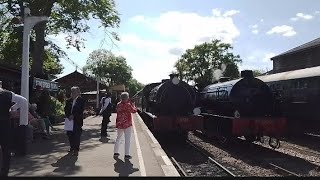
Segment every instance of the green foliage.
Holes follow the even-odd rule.
[[[52,96],[49,102],[50,112],[51,116],[52,115],[60,117],[64,116],[64,105],[59,101],[55,98],[53,97]]]
[[[59,89],[58,91],[57,100],[62,103],[64,104],[66,99],[66,90],[64,89]]]
[[[181,79],[188,81],[186,82],[193,81],[197,84],[209,84],[217,80],[222,76],[227,76],[234,79],[239,77],[239,72],[237,64],[238,63],[242,62],[239,55],[235,55],[228,51],[232,49],[232,46],[229,44],[223,43],[219,40],[212,40],[214,41],[204,43],[200,45],[196,45],[193,49],[188,49],[180,58],[175,65],[176,71],[179,75]]]
[[[15,27],[11,26],[10,22],[6,16],[2,16],[0,19],[0,23],[4,28],[0,30],[0,62],[6,64],[15,66],[20,68],[22,61],[22,40],[23,26]],[[45,73],[50,75],[54,75],[61,74],[63,69],[62,65],[59,59],[60,58],[67,56],[61,52],[60,48],[49,42],[49,43],[45,50],[44,57],[44,61],[43,68]],[[31,37],[30,51],[32,49],[34,44]],[[31,65],[33,60],[31,55],[30,59]],[[32,53],[32,51],[29,52]]]
[[[84,32],[88,32],[90,28],[87,23],[87,20],[92,19],[99,19],[101,24],[104,28],[106,33],[111,35],[110,40],[119,40],[118,35],[114,32],[109,32],[106,28],[116,28],[119,26],[120,20],[118,13],[115,8],[115,4],[114,0],[9,0],[0,0],[0,23],[1,27],[0,34],[0,51],[5,52],[10,52],[10,54],[16,55],[14,51],[2,51],[3,47],[5,47],[10,50],[14,47],[19,49],[21,46],[21,41],[12,41],[13,37],[8,41],[3,40],[4,35],[9,36],[13,31],[12,24],[10,23],[13,16],[18,16],[22,17],[23,13],[23,6],[29,7],[33,16],[49,16],[49,22],[38,23],[34,28],[30,42],[31,46],[30,47],[31,51],[30,54],[33,59],[34,63],[31,70],[32,70],[33,74],[43,73],[44,51],[44,46],[49,45],[50,54],[56,56],[61,54],[61,48],[59,52],[55,51],[58,46],[52,49],[52,42],[45,42],[45,36],[63,33],[69,35],[66,39],[66,47],[74,47],[79,51],[83,48],[85,39],[81,38],[80,33]],[[53,68],[49,68],[51,73],[52,69]],[[8,58],[12,60],[16,58]]]
[[[61,74],[63,69],[63,68],[62,64],[56,61],[58,59],[56,59],[54,54],[52,53],[54,52],[46,51],[45,52],[45,58],[44,65],[43,69],[44,67],[44,72],[47,74],[54,75]]]
[[[85,74],[97,77],[104,81],[108,81],[111,86],[119,84],[123,84],[128,85],[129,81],[132,77],[132,69],[127,63],[125,58],[121,56],[116,56],[109,51],[103,49],[99,49],[94,51],[90,54],[86,64],[83,69],[83,71]]]
[[[253,70],[253,76],[256,77],[261,75],[267,72],[268,71],[260,70]]]
[[[137,79],[131,79],[128,84],[129,92],[130,96],[133,96],[134,95],[140,90],[144,87],[144,85],[136,80]]]

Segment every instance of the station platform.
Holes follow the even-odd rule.
[[[67,135],[63,129],[63,123],[59,125],[55,126],[56,131],[52,131],[53,136],[48,140],[37,138],[34,143],[28,144],[28,152],[26,156],[22,157],[12,157],[9,176],[162,176],[179,176],[178,172],[157,141],[136,112],[133,116],[133,132],[131,138],[131,144],[130,151],[132,159],[128,160],[124,160],[124,135],[122,138],[120,149],[120,154],[119,158],[113,158],[113,152],[114,144],[117,133],[115,126],[115,122],[116,114],[112,114],[108,128],[108,137],[104,138],[100,138],[100,127],[102,116],[92,116],[85,119],[81,139],[80,149],[78,157],[72,156],[68,154],[69,146]]]

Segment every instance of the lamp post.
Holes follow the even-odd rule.
[[[23,44],[22,61],[22,65],[21,84],[21,95],[24,96],[29,102],[29,54],[30,36],[30,32],[37,23],[44,21],[48,21],[48,17],[44,16],[31,16],[30,13],[30,9],[25,7],[24,11],[23,24],[24,22],[23,33]],[[22,112],[21,110],[20,114],[20,118],[28,118],[28,112]],[[25,107],[26,110],[28,110],[28,107]],[[23,109],[25,108],[20,108]]]
[[[99,88],[100,90],[99,86],[100,82],[99,83],[99,78],[98,76],[96,82],[97,80],[97,87],[96,100],[96,108],[98,112],[99,106],[99,90],[100,92]]]

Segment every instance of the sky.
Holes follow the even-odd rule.
[[[54,41],[66,51],[70,59],[81,67],[85,65],[88,57],[91,52],[98,49],[107,49],[118,55],[124,56],[133,70],[132,74],[135,79],[144,84],[160,81],[167,78],[174,69],[174,64],[185,51],[199,44],[215,39],[219,39],[223,42],[230,43],[233,47],[232,53],[240,56],[242,62],[239,66],[240,70],[250,69],[267,70],[272,70],[272,62],[270,58],[319,37],[320,7],[320,1],[311,0],[198,0],[116,0],[116,8],[120,14],[121,23],[119,28],[114,30],[119,34],[121,40],[113,44],[102,28],[98,28],[100,24],[98,20],[89,20],[90,32],[81,34],[85,40],[85,48],[79,52],[74,48],[66,49],[65,35],[61,33],[56,36],[49,36],[49,39]],[[64,69],[60,77],[73,72],[76,68],[66,60],[61,59]]]

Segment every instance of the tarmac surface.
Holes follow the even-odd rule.
[[[100,138],[100,127],[102,116],[92,116],[85,119],[81,139],[80,149],[78,157],[72,156],[68,153],[69,147],[68,139],[65,132],[63,123],[55,126],[56,131],[52,131],[52,134],[49,140],[38,138],[32,143],[28,145],[28,154],[23,157],[12,157],[9,176],[180,176],[166,155],[157,141],[147,128],[137,113],[133,115],[133,132],[131,138],[130,152],[133,159],[128,160],[124,160],[124,135],[120,144],[120,154],[119,158],[113,158],[113,149],[116,136],[115,119],[117,114],[112,114],[108,128],[108,137],[104,138]]]

